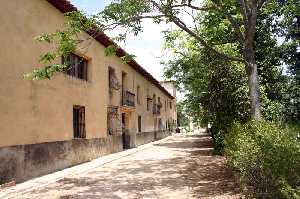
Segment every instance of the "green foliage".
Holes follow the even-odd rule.
[[[174,58],[165,64],[168,66],[165,72],[166,77],[177,81],[178,85],[186,94],[186,105],[193,116],[196,120],[200,118],[204,124],[210,123],[212,126],[211,130],[215,143],[215,153],[221,153],[223,148],[223,140],[229,129],[233,121],[246,122],[249,117],[249,111],[248,84],[243,65],[233,62],[227,62],[214,55],[207,51],[192,38],[181,31],[176,30],[172,32],[167,32],[165,37],[166,41],[165,47],[169,50],[174,53]],[[264,7],[258,16],[257,27],[257,33],[255,37],[255,58],[257,62],[259,75],[262,112],[265,119],[269,121],[282,121],[286,120],[287,112],[295,118],[296,113],[300,110],[298,97],[300,93],[299,90],[300,86],[294,83],[296,78],[292,76],[283,75],[282,59],[287,50],[284,47],[279,45],[276,36],[279,31],[278,19],[280,15],[280,11],[281,7],[277,1],[270,1],[268,5]],[[235,38],[235,33],[231,25],[226,17],[216,10],[213,10],[196,17],[199,26],[197,33],[223,52],[229,55],[240,57],[242,56],[242,48]],[[233,1],[228,1],[229,11],[236,20],[240,21],[241,16],[235,8]]]
[[[50,52],[51,51],[41,54],[39,61],[44,67],[34,69],[33,71],[24,75],[24,78],[33,80],[50,79],[53,75],[66,69],[68,69],[66,65],[54,63],[58,58],[59,61],[61,57],[66,56],[75,51],[77,45],[81,41],[77,38],[77,34],[83,30],[87,30],[91,28],[92,24],[90,20],[85,20],[85,15],[81,12],[75,12],[65,13],[65,20],[64,29],[55,31],[54,33],[43,33],[35,38],[36,41],[42,43],[54,44],[54,49]]]
[[[188,114],[186,110],[185,103],[184,101],[180,102],[177,102],[176,106],[177,116],[177,120],[178,126],[183,127],[189,127],[189,121]]]
[[[248,193],[252,194],[253,197],[258,198],[300,198],[300,143],[297,137],[299,135],[300,131],[296,132],[293,128],[288,128],[282,127],[278,124],[265,121],[251,121],[245,124],[234,123],[229,133],[225,139],[225,154],[229,164],[239,171],[241,181],[245,187]]]
[[[300,81],[297,82],[297,75],[299,78],[299,72],[300,56],[296,49],[299,44],[299,28],[298,31],[298,38],[294,36],[297,31],[297,21],[300,21],[299,14],[300,10],[299,1],[291,0],[277,1],[273,0],[263,9],[259,16],[257,33],[256,38],[256,59],[259,67],[258,68],[261,79],[260,79],[262,87],[261,93],[263,110],[263,114],[265,118],[272,121],[281,120],[300,120],[300,116],[299,112],[300,108],[300,93],[298,88],[300,87]],[[282,75],[282,67],[283,63],[287,75]],[[277,37],[281,37],[283,44],[278,44]]]
[[[125,27],[131,32],[135,35],[142,31],[141,19],[140,15],[148,13],[152,11],[152,10],[147,1],[126,0],[122,0],[120,1],[113,1],[112,3],[105,7],[105,8],[100,14],[104,24],[112,23],[121,25],[121,26]]]
[[[32,69],[34,70],[30,73],[25,74],[24,77],[26,79],[35,80],[50,79],[56,72],[60,72],[64,71],[67,67],[66,65],[56,64],[52,64],[54,65],[46,66],[41,69]]]
[[[284,120],[284,106],[282,98],[281,100],[272,98],[272,96],[268,96],[269,93],[268,92],[264,85],[262,86],[261,87],[261,94],[262,108],[262,112],[265,120],[271,121],[275,121],[279,122]]]
[[[248,119],[250,106],[248,94],[247,74],[246,76],[244,65],[239,63],[226,61],[211,53],[204,48],[198,45],[197,41],[180,31],[175,31],[171,32],[166,32],[166,48],[174,53],[174,58],[166,63],[167,67],[165,71],[165,77],[176,80],[179,88],[186,93],[185,98],[186,106],[190,115],[197,121],[201,120],[203,125],[212,124],[211,130],[214,141],[215,153],[218,154],[222,153],[223,147],[223,140],[228,128],[234,120],[244,121]],[[198,18],[202,28],[198,29],[200,35],[216,45],[220,51],[233,56],[240,56],[239,46],[228,34],[229,26],[222,16],[217,15],[216,12],[211,12]]]
[[[121,57],[122,63],[124,64],[128,63],[135,58],[135,55],[131,54],[126,54],[126,55]]]
[[[115,55],[116,54],[116,50],[117,50],[116,46],[112,45],[109,45],[107,48],[106,46],[105,53],[106,56],[111,55]]]
[[[99,15],[88,16],[84,13],[80,11],[74,11],[65,14],[65,19],[64,28],[56,31],[52,33],[43,33],[35,38],[36,41],[40,43],[46,43],[51,44],[55,47],[51,51],[43,53],[40,56],[39,62],[43,65],[43,67],[37,68],[23,76],[27,79],[39,80],[44,79],[49,79],[55,74],[62,71],[67,69],[68,66],[61,64],[57,64],[57,60],[67,56],[82,46],[79,45],[87,41],[81,38],[79,34],[84,31],[88,32],[93,36],[97,36],[104,26],[102,21],[106,19],[99,19]],[[111,55],[115,55],[118,46],[111,45],[106,48],[105,53],[107,56]],[[134,56],[132,55],[126,55],[121,58],[124,64],[132,60]],[[124,39],[124,34],[120,34],[117,39],[121,40]],[[83,48],[87,47],[83,45]],[[88,45],[88,43],[84,45]]]
[[[243,121],[247,119],[249,115],[249,105],[247,81],[244,73],[244,69],[241,64],[227,63],[211,56],[207,51],[199,49],[196,51],[191,47],[190,51],[182,57],[178,55],[177,59],[168,62],[168,67],[165,72],[167,77],[176,79],[179,85],[186,93],[186,99],[185,101],[188,114],[192,116],[195,121],[201,119],[202,124],[208,125],[208,123],[212,124],[212,133],[215,143],[216,154],[222,152],[222,137],[226,134],[228,126],[236,119]]]

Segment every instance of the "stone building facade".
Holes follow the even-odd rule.
[[[41,53],[49,50],[49,46],[35,43],[32,38],[45,32],[52,32],[63,27],[64,19],[63,13],[77,9],[65,0],[10,0],[2,2],[0,9],[0,37],[2,48],[0,48],[0,67],[2,71],[0,81],[0,105],[2,112],[0,116],[1,125],[0,130],[0,183],[6,182],[13,179],[19,182],[58,170],[88,161],[103,155],[120,151],[153,141],[168,136],[176,123],[175,98],[154,78],[134,60],[124,64],[120,59],[127,53],[119,47],[115,56],[105,56],[105,47],[114,44],[104,33],[100,34],[94,38],[87,49],[74,52],[69,58],[73,64],[67,71],[57,74],[50,80],[43,80],[33,81],[24,79],[23,75],[39,65],[38,58]],[[82,37],[89,38],[88,33],[83,33]],[[60,62],[64,60],[56,60]]]

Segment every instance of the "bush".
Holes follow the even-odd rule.
[[[299,140],[297,140],[297,134],[300,133],[287,128],[282,127],[278,124],[264,121],[252,121],[245,124],[234,123],[230,132],[225,138],[225,154],[229,164],[239,171],[242,184],[245,189],[246,193],[251,194],[252,197],[259,198],[300,198],[300,147]]]
[[[210,132],[212,136],[214,145],[213,155],[222,155],[224,151],[224,136],[227,132],[225,130],[221,129],[223,127],[220,127],[216,125],[215,125],[211,127]],[[224,126],[223,128],[226,129]]]

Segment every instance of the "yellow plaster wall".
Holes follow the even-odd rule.
[[[103,117],[106,113],[107,98],[103,97],[107,94],[107,76],[100,74],[106,74],[107,69],[106,66],[107,59],[104,54],[104,47],[95,41],[94,41],[85,54],[87,57],[91,58],[88,64],[88,82],[83,81],[66,75],[61,73],[55,76],[52,80],[32,81],[23,79],[23,74],[32,70],[34,66],[39,66],[38,59],[39,55],[47,49],[45,45],[38,44],[33,41],[33,38],[43,32],[52,32],[61,27],[63,23],[63,14],[45,0],[9,0],[2,4],[0,8],[0,21],[1,25],[0,30],[1,45],[0,52],[0,66],[2,72],[0,82],[0,100],[1,112],[0,119],[1,123],[0,130],[0,146],[17,145],[73,139],[73,125],[72,121],[73,113],[73,105],[82,105],[86,107],[86,128],[87,138],[106,137],[106,117]]]
[[[52,32],[61,27],[64,19],[62,13],[45,0],[9,0],[1,4],[0,11],[0,41],[1,45],[0,52],[0,67],[1,71],[0,84],[0,104],[1,110],[0,119],[1,123],[0,128],[0,147],[5,146],[67,140],[73,139],[73,125],[72,121],[73,113],[73,105],[80,105],[85,106],[86,112],[86,134],[88,139],[92,138],[107,137],[107,106],[110,104],[120,105],[120,92],[115,92],[111,103],[108,94],[108,66],[115,68],[118,77],[121,80],[122,71],[126,72],[128,77],[127,88],[136,94],[136,86],[140,85],[142,93],[141,105],[137,105],[136,111],[132,113],[131,129],[137,129],[137,115],[142,115],[142,131],[152,131],[154,128],[154,119],[152,111],[146,111],[146,89],[149,88],[151,97],[155,92],[157,96],[161,96],[163,107],[161,117],[166,118],[174,117],[174,111],[170,110],[164,113],[164,99],[167,98],[161,91],[129,66],[121,63],[120,58],[113,56],[105,57],[104,47],[94,40],[85,53],[78,51],[89,58],[88,69],[88,81],[86,82],[69,76],[62,73],[56,75],[51,80],[33,81],[23,79],[22,75],[32,70],[34,66],[39,66],[38,59],[39,55],[49,49],[46,45],[38,44],[33,41],[34,37],[44,32]]]

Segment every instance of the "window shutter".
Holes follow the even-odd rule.
[[[85,126],[85,107],[80,107],[80,119],[79,123],[80,121],[79,127],[80,125],[80,136],[81,138],[85,138],[86,137]]]

